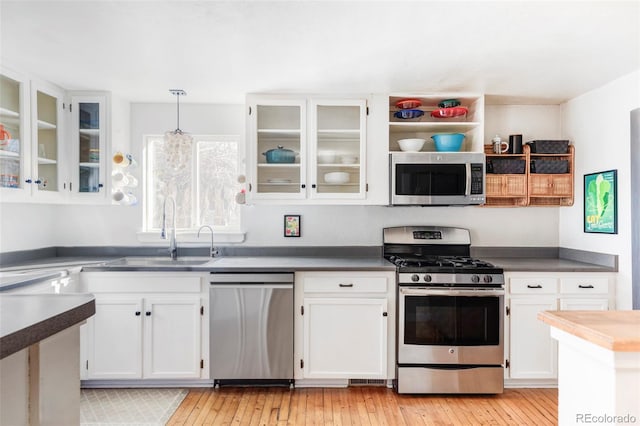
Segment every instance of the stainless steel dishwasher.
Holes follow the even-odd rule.
[[[212,272],[210,277],[210,371],[216,387],[226,384],[284,384],[293,385],[293,287],[294,277],[293,273],[218,273]]]

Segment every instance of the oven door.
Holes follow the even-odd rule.
[[[503,337],[504,319],[504,289],[482,289],[464,290],[399,287],[399,298],[398,364],[503,365],[504,351]]]

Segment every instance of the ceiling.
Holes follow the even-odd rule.
[[[30,73],[70,90],[108,90],[132,102],[174,102],[169,88],[182,88],[188,93],[182,102],[243,103],[246,93],[267,92],[346,93],[398,93],[473,92],[489,94],[489,102],[560,103],[640,68],[640,2],[588,1],[361,1],[64,1],[0,1],[0,57],[3,65]]]

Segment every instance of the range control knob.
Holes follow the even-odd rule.
[[[431,275],[427,275],[429,274],[425,275],[423,279],[424,279],[425,282],[431,282],[432,280],[432,279]]]
[[[411,280],[414,282],[418,282],[420,278],[419,277],[417,274],[413,274],[411,277]]]
[[[493,279],[491,275],[485,275],[483,279],[484,282],[486,283],[490,283],[494,280]]]
[[[474,283],[479,283],[480,279],[481,278],[477,275],[472,275],[471,280]]]

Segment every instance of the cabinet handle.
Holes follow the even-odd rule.
[[[595,286],[588,284],[589,285],[585,285],[579,284],[578,287],[582,289],[593,289],[594,287]]]
[[[151,316],[151,311],[146,311],[145,315],[147,316]]]
[[[346,284],[342,283],[339,283],[339,287],[344,288],[348,288],[353,287],[353,283]]]
[[[527,288],[534,289],[540,289],[543,287],[539,284],[535,285],[531,285],[529,284],[528,283]]]
[[[140,316],[141,314],[141,312],[140,311],[136,311],[135,314],[136,316]]]

